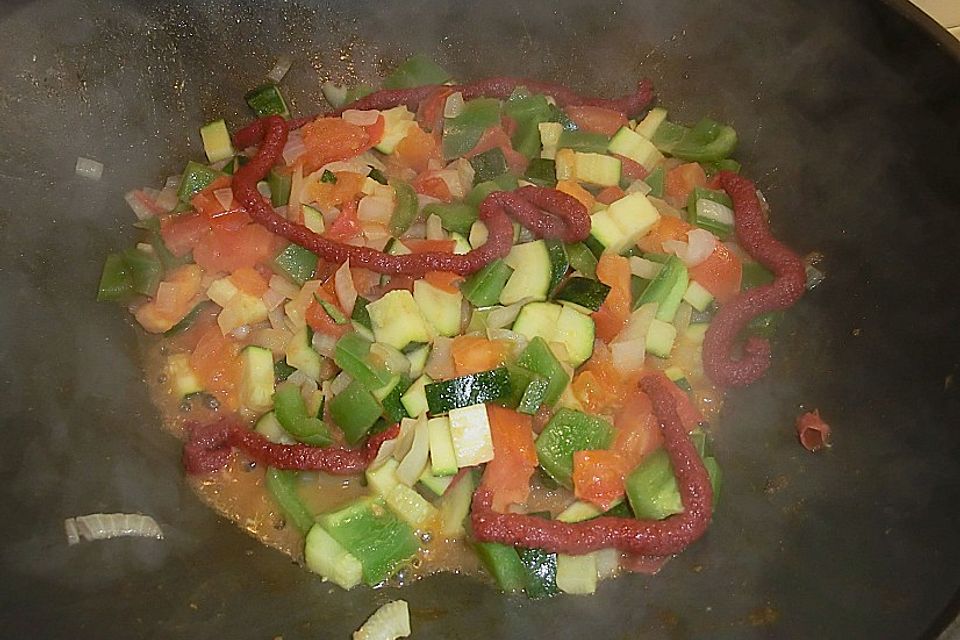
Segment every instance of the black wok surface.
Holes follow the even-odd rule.
[[[346,638],[379,604],[401,596],[410,601],[416,638],[914,638],[935,636],[955,617],[960,576],[960,304],[960,46],[906,3],[779,0],[488,2],[258,2],[8,1],[0,5],[0,251],[0,636],[15,638]],[[259,544],[203,507],[182,482],[178,443],[161,433],[136,358],[136,332],[119,308],[94,302],[102,258],[133,239],[123,192],[180,171],[187,158],[201,156],[197,126],[222,114],[233,127],[248,120],[241,95],[261,80],[280,53],[295,57],[285,90],[299,114],[317,109],[321,80],[372,80],[415,51],[430,55],[465,79],[510,72],[566,82],[586,90],[614,93],[646,74],[658,85],[660,100],[682,121],[709,115],[732,123],[742,135],[739,156],[772,203],[775,230],[801,252],[823,251],[829,279],[798,306],[775,343],[775,365],[763,382],[733,395],[717,427],[717,456],[725,471],[725,488],[709,534],[655,577],[633,575],[602,584],[597,595],[536,602],[502,596],[476,580],[444,575],[398,590],[341,592]],[[167,533],[166,541],[123,540],[66,547],[63,518],[98,511],[138,511],[155,516]],[[798,446],[792,424],[802,407],[819,407],[836,432],[834,449],[814,456]],[[80,154],[107,164],[102,182],[73,176]]]

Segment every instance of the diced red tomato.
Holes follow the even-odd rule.
[[[557,190],[567,194],[575,198],[586,208],[588,213],[591,212],[595,202],[594,196],[577,182],[570,180],[559,180],[555,187]]]
[[[256,269],[249,267],[242,267],[231,274],[230,279],[237,288],[249,294],[259,297],[263,295],[269,287],[269,283]]]
[[[177,257],[182,257],[190,253],[205,235],[210,232],[210,221],[204,216],[195,212],[186,212],[167,217],[161,223],[160,234],[167,248]]]
[[[448,87],[441,86],[435,90],[424,100],[420,104],[417,109],[416,120],[424,130],[432,132],[439,131],[443,122],[443,113],[447,97],[453,93],[453,90]]]
[[[301,128],[306,152],[297,160],[303,164],[305,174],[311,173],[331,162],[351,158],[371,148],[374,144],[368,128],[348,122],[338,117],[317,118]]]
[[[533,436],[531,417],[496,405],[487,405],[487,409],[494,449],[494,458],[487,463],[481,484],[493,493],[493,508],[504,513],[511,504],[522,504],[527,500],[530,490],[530,479],[538,463]]]
[[[304,186],[301,196],[302,201],[309,202],[314,202],[322,209],[340,206],[346,202],[356,199],[361,192],[365,177],[355,172],[339,171],[334,173],[337,179],[335,183],[329,183],[314,179],[307,181]]]
[[[343,324],[337,324],[330,315],[317,300],[319,298],[342,312],[335,295],[330,292],[328,288],[320,287],[315,291],[314,298],[307,308],[305,319],[307,324],[316,332],[338,338],[352,330],[351,324],[347,322]]]
[[[424,280],[433,286],[443,291],[450,293],[457,293],[459,289],[456,284],[464,277],[452,272],[442,271],[430,271],[425,274]]]
[[[494,148],[500,148],[504,155],[509,171],[520,176],[526,170],[527,160],[525,156],[513,149],[511,139],[500,125],[487,129],[482,135],[476,146],[465,154],[464,157],[471,158]]]
[[[604,253],[599,260],[596,273],[599,280],[612,288],[600,309],[592,314],[595,322],[597,337],[606,342],[610,342],[620,331],[630,314],[631,298],[631,274],[628,260],[624,257],[609,253]]]
[[[419,174],[428,170],[431,159],[438,162],[442,161],[442,155],[436,137],[416,126],[411,128],[397,146],[392,156],[400,167],[411,169]]]
[[[456,376],[492,370],[504,364],[507,360],[511,352],[511,345],[503,340],[490,340],[481,336],[461,335],[453,339],[451,349]]]
[[[444,202],[451,202],[453,197],[447,184],[442,178],[430,172],[420,173],[413,181],[412,185],[415,191],[420,194],[430,196]]]
[[[624,477],[625,473],[623,461],[616,452],[608,450],[581,450],[573,453],[573,469],[572,478],[576,497],[594,504],[605,511],[624,495]]]
[[[345,242],[353,239],[361,235],[362,229],[357,214],[357,203],[352,200],[343,203],[339,214],[325,231],[323,235],[329,239],[338,242]]]
[[[622,112],[602,107],[592,106],[568,106],[563,111],[576,123],[578,128],[590,132],[598,133],[608,136],[612,136],[623,126],[627,125],[627,119]]]
[[[374,124],[370,125],[364,127],[369,138],[368,144],[372,147],[379,143],[382,139],[385,131],[385,118],[380,114]]]
[[[236,392],[239,384],[241,369],[239,354],[240,345],[231,339],[222,335],[219,327],[215,324],[204,332],[190,358],[190,365],[203,384],[207,391],[213,393],[226,409],[236,409],[239,404]]]
[[[649,174],[646,168],[632,159],[622,155],[616,154],[611,154],[621,160],[621,170],[623,175],[630,180],[645,179]]]
[[[728,302],[740,292],[742,277],[742,261],[723,244],[719,243],[709,257],[699,264],[689,269],[690,278],[697,282],[711,293],[721,305]]]
[[[645,235],[636,243],[643,251],[651,253],[663,253],[664,251],[662,244],[665,240],[677,240],[687,242],[687,232],[695,228],[688,223],[678,218],[671,216],[661,216],[657,224]]]
[[[707,182],[706,174],[701,166],[696,162],[682,164],[667,172],[665,178],[665,194],[680,203],[684,203],[696,186],[705,187]]]
[[[170,329],[188,314],[195,304],[201,289],[202,270],[196,264],[185,264],[168,273],[161,283],[154,298],[136,309],[135,316],[138,322],[150,333],[161,333]]]
[[[638,389],[630,393],[625,403],[615,414],[614,422],[617,432],[612,449],[620,455],[625,464],[625,469],[628,473],[650,453],[662,445],[663,439],[649,397]]]
[[[575,376],[571,387],[574,395],[588,412],[598,413],[617,406],[623,401],[624,391],[624,381],[613,365],[609,352],[604,345],[598,343],[591,357],[581,368],[579,373]]]
[[[600,203],[608,205],[624,197],[626,194],[619,186],[611,186],[603,189],[597,194],[596,199]]]
[[[282,239],[274,235],[258,224],[249,224],[237,230],[217,229],[204,236],[196,246],[193,254],[195,262],[209,272],[232,272],[243,267],[253,267],[272,258],[280,249],[283,243]]]
[[[702,414],[687,393],[661,373],[660,375],[668,382],[665,386],[673,397],[678,415],[683,426],[689,431],[694,430],[703,420]]]

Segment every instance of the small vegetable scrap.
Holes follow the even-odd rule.
[[[408,603],[403,600],[396,600],[388,603],[379,608],[353,635],[353,640],[395,640],[399,638],[410,636],[411,632]]]
[[[257,119],[232,134],[222,119],[200,128],[206,155],[157,188],[127,194],[144,236],[136,246],[106,258],[98,298],[123,303],[153,340],[148,350],[155,395],[171,430],[184,438],[183,465],[201,498],[341,588],[401,584],[439,570],[486,575],[502,590],[535,598],[595,592],[597,582],[625,571],[652,572],[706,534],[722,479],[708,427],[727,389],[759,380],[771,362],[770,338],[784,312],[805,292],[806,276],[802,259],[772,236],[758,191],[731,157],[738,139],[733,127],[706,118],[690,127],[671,121],[646,80],[620,98],[594,98],[556,84],[505,76],[459,84],[436,63],[417,55],[384,80],[383,87],[323,85],[331,111],[294,119],[274,75],[245,98]],[[367,622],[395,634],[409,633],[405,604],[391,603]],[[234,500],[242,492],[262,500]]]
[[[153,518],[147,515],[118,513],[110,514],[97,513],[88,515],[73,517],[65,519],[64,524],[68,545],[74,545],[82,540],[91,541],[109,539],[120,537],[145,537],[159,539],[164,539],[162,530]]]
[[[796,429],[801,443],[806,450],[813,452],[818,451],[831,446],[830,442],[831,430],[830,426],[820,417],[819,410],[815,410],[810,412],[805,413],[798,417],[796,424]]]

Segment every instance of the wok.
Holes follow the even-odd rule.
[[[7,2],[0,9],[0,295],[0,470],[2,558],[0,633],[7,637],[343,638],[380,604],[400,596],[410,601],[417,638],[560,637],[658,638],[912,638],[937,636],[955,618],[960,580],[960,374],[958,250],[960,246],[960,45],[906,2],[803,2],[792,0],[585,2],[345,2],[85,1]],[[294,566],[203,507],[182,482],[178,443],[161,433],[136,358],[136,333],[119,309],[93,302],[103,256],[132,240],[123,192],[179,171],[188,157],[200,156],[197,125],[222,114],[233,127],[249,119],[241,95],[260,82],[280,53],[296,59],[285,84],[295,112],[310,113],[320,104],[319,81],[372,80],[415,51],[430,55],[464,79],[513,72],[612,94],[649,75],[659,88],[659,98],[681,122],[706,114],[733,124],[741,134],[740,157],[773,206],[775,231],[802,252],[821,250],[829,278],[791,313],[774,345],[775,365],[763,381],[733,395],[715,429],[725,485],[712,528],[704,538],[654,577],[634,575],[601,585],[597,596],[534,602],[503,596],[476,580],[442,574],[401,590],[343,592]],[[151,513],[165,528],[166,541],[123,540],[66,547],[62,519],[101,510]],[[833,450],[814,455],[799,447],[792,425],[801,408],[819,407],[836,432]],[[100,183],[73,176],[77,155],[102,160],[107,167]]]

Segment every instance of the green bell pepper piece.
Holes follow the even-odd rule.
[[[293,471],[269,468],[266,474],[265,484],[268,491],[280,508],[287,520],[294,524],[301,533],[306,534],[315,523],[315,518],[297,494],[296,486],[297,480],[297,473]]]
[[[417,218],[419,205],[417,194],[411,185],[401,180],[391,179],[388,184],[395,190],[395,207],[389,225],[389,231],[394,237],[398,237],[405,233]]]
[[[652,142],[662,152],[687,161],[706,162],[718,162],[733,153],[737,143],[737,132],[731,127],[705,117],[693,127],[689,128],[666,121],[660,125],[653,137]]]
[[[333,397],[329,404],[330,415],[335,423],[343,432],[348,443],[355,444],[363,438],[380,417],[382,413],[382,408],[373,395],[358,381],[354,380],[340,393]]]
[[[479,98],[465,103],[463,110],[457,117],[445,120],[442,144],[444,159],[451,160],[462,156],[475,147],[483,133],[488,128],[500,123],[500,101],[490,98]]]
[[[425,85],[441,84],[451,79],[452,75],[423,54],[416,54],[408,59],[399,66],[388,76],[383,80],[383,87],[387,89],[400,89],[417,87]]]
[[[275,415],[279,423],[288,433],[299,441],[312,446],[325,446],[333,443],[326,424],[321,420],[308,414],[306,404],[297,386],[293,384],[284,382],[277,387],[273,397]]]
[[[477,208],[465,203],[430,203],[424,207],[424,217],[428,219],[430,215],[437,215],[441,221],[441,226],[445,229],[465,236],[469,235],[471,227],[478,217]]]
[[[296,285],[302,286],[314,276],[318,262],[318,256],[297,244],[292,243],[286,246],[272,261],[271,265],[279,274],[284,276]]]
[[[125,299],[133,294],[133,280],[130,268],[123,253],[116,253],[107,255],[102,272],[97,295],[97,301],[117,301]]]

